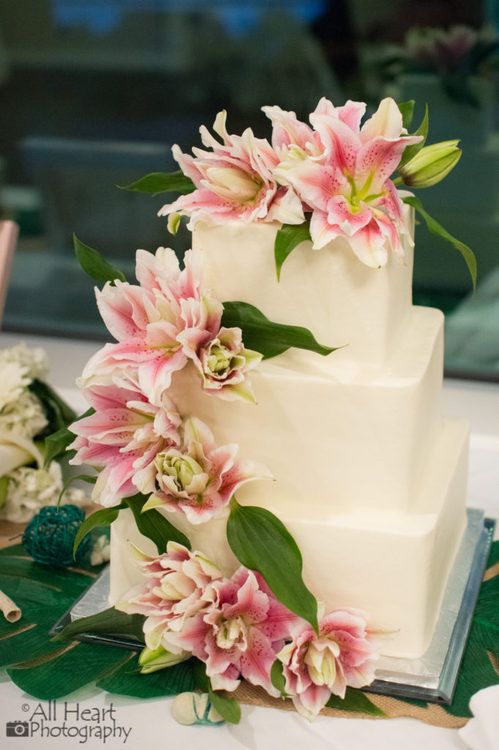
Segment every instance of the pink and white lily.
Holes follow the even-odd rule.
[[[314,130],[296,120],[294,113],[277,113],[275,108],[265,108],[278,132],[277,138],[283,145],[280,150],[281,160],[274,173],[280,183],[292,187],[306,209],[312,211],[310,230],[314,249],[319,249],[339,237],[347,239],[354,253],[367,265],[377,267],[385,265],[390,251],[401,257],[404,250],[399,236],[406,231],[402,217],[402,204],[390,177],[396,169],[407,146],[419,142],[422,136],[408,136],[403,127],[400,110],[393,99],[387,98],[381,102],[377,111],[361,127],[361,121],[365,111],[365,103],[348,101],[342,108],[323,98],[309,118]]]
[[[70,447],[77,452],[70,462],[74,465],[88,464],[100,470],[92,494],[92,500],[106,506],[116,505],[124,497],[135,494],[143,488],[141,479],[160,451],[180,443],[179,429],[181,420],[172,401],[163,393],[159,407],[151,403],[139,389],[123,388],[112,384],[107,386],[95,386],[85,389],[84,394],[90,405],[95,409],[95,413],[72,424],[69,429],[77,436]]]
[[[292,699],[296,709],[308,719],[313,719],[326,704],[332,694],[344,698],[347,686],[359,688],[369,685],[374,680],[374,666],[377,655],[373,641],[368,630],[365,617],[361,612],[350,609],[339,609],[331,612],[320,619],[318,635],[306,621],[301,621],[293,634],[293,640],[284,646],[277,656],[282,663],[285,682],[285,691]]]
[[[193,654],[206,663],[206,672],[214,689],[235,690],[239,684],[241,676],[254,685],[262,686],[272,695],[279,695],[271,683],[270,672],[277,653],[299,619],[275,598],[262,577],[257,573],[242,567],[229,579],[215,580],[206,589],[203,597],[207,608],[188,621],[180,631],[166,633],[164,640],[165,647],[174,653],[181,649]]]
[[[201,377],[203,390],[225,400],[243,399],[255,403],[255,398],[247,373],[256,367],[262,359],[262,354],[244,347],[242,339],[242,332],[240,328],[229,328],[221,327],[217,336],[202,347],[197,353],[193,351],[192,356],[193,361]]]
[[[175,201],[162,207],[158,215],[173,217],[184,214],[190,217],[188,226],[191,230],[197,222],[202,221],[212,224],[223,224],[233,220],[245,223],[278,221],[283,223],[300,224],[305,220],[299,198],[287,187],[279,187],[272,172],[278,164],[278,158],[267,140],[256,138],[251,129],[246,129],[240,136],[228,134],[226,127],[226,111],[220,111],[212,128],[222,141],[212,136],[204,125],[200,129],[201,139],[205,149],[193,148],[193,156],[183,153],[177,145],[172,148],[173,155],[185,175],[192,180],[196,188],[192,193],[180,197]],[[168,223],[171,229],[177,223],[174,218]]]
[[[134,546],[134,553],[145,580],[139,585],[130,590],[115,606],[121,611],[131,614],[140,614],[145,616],[144,631],[146,647],[154,651],[164,645],[164,635],[170,631],[181,631],[187,620],[206,608],[208,604],[203,598],[206,588],[214,581],[220,579],[222,574],[217,567],[199,552],[191,552],[183,545],[170,541],[167,545],[166,553],[156,556],[147,555]]]
[[[153,493],[145,505],[143,511],[156,507],[162,507],[171,512],[182,512],[192,524],[202,523],[219,514],[229,503],[232,497],[243,484],[258,479],[273,478],[268,469],[261,464],[246,460],[236,460],[238,449],[236,443],[217,447],[213,434],[203,422],[196,418],[190,418],[183,423],[181,445],[173,445],[157,454],[153,464],[149,465],[143,491]]]
[[[170,387],[172,374],[185,366],[194,353],[219,334],[223,305],[202,290],[199,255],[190,250],[184,256],[185,267],[181,272],[174,250],[161,247],[155,255],[139,250],[136,259],[136,273],[140,286],[116,281],[114,285],[106,284],[102,290],[96,292],[98,306],[105,324],[118,343],[105,345],[87,364],[79,381],[83,386],[113,382],[122,385],[130,380],[155,404],[159,404],[163,393]]]

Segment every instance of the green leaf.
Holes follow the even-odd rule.
[[[44,466],[47,467],[51,461],[56,459],[65,454],[69,445],[75,440],[75,434],[70,431],[67,427],[63,427],[45,438],[44,449]],[[91,408],[78,418],[78,420],[89,416],[94,413],[95,409]]]
[[[192,664],[193,659],[186,661],[163,670],[147,674],[140,674],[137,654],[132,654],[125,663],[116,670],[97,681],[97,687],[114,694],[128,696],[136,698],[145,699],[176,695],[183,692],[194,690],[195,686]]]
[[[210,689],[210,681],[206,674],[206,667],[204,663],[197,659],[193,658],[192,661],[192,670],[195,687],[202,692],[208,693]]]
[[[75,421],[77,415],[69,405],[46,383],[35,378],[29,385],[29,389],[38,399],[41,403],[48,422],[47,432],[51,433],[65,428],[69,424]],[[42,438],[43,432],[40,436]]]
[[[448,242],[461,253],[469,271],[474,289],[476,288],[477,276],[477,264],[476,257],[473,251],[470,247],[453,236],[438,222],[432,217],[428,213],[424,208],[419,198],[412,196],[405,196],[402,201],[414,208],[424,221],[428,230],[437,236]]]
[[[135,614],[129,615],[112,607],[93,615],[77,619],[67,625],[53,637],[53,642],[72,640],[83,634],[96,633],[118,636],[132,636],[140,643],[144,642],[143,628],[144,616]]]
[[[254,506],[241,506],[233,499],[227,525],[227,539],[232,550],[239,561],[247,568],[260,572],[275,595],[288,609],[310,622],[316,631],[318,630],[317,613],[317,602],[302,580],[302,558],[299,548],[291,535],[279,519],[268,510]]]
[[[443,707],[448,713],[458,716],[471,716],[469,702],[474,693],[486,687],[499,684],[499,574],[482,584],[469,637],[458,678],[455,694],[451,705]],[[499,549],[499,542],[496,541],[493,548]]]
[[[8,486],[10,481],[7,475],[3,475],[5,476],[0,477],[0,509],[4,505],[7,497]]]
[[[191,179],[186,176],[179,170],[169,173],[163,173],[159,172],[151,173],[125,186],[117,186],[124,190],[149,194],[154,196],[164,193],[171,192],[183,194],[191,193],[196,188]]]
[[[319,344],[309,330],[303,327],[280,324],[269,320],[259,309],[245,302],[231,301],[224,303],[224,310],[222,320],[224,327],[241,327],[245,347],[260,352],[264,358],[270,358],[278,355],[293,347],[309,350],[322,355],[327,355],[338,349]]]
[[[75,439],[75,435],[66,428],[61,428],[61,429],[45,438],[44,449],[44,464],[46,468],[52,461],[65,454],[68,447]]]
[[[118,269],[113,266],[104,258],[100,252],[80,241],[74,233],[73,236],[73,243],[76,256],[83,270],[92,278],[100,283],[111,282],[118,280],[125,282],[127,280],[125,275]]]
[[[272,684],[280,693],[282,697],[286,697],[287,695],[285,687],[285,679],[283,673],[283,666],[282,662],[278,659],[276,659],[273,664],[271,670],[271,680]]]
[[[85,537],[96,528],[106,526],[110,526],[117,518],[120,510],[127,507],[123,502],[122,504],[108,508],[102,508],[92,513],[84,519],[79,528],[75,537],[73,548],[73,556],[75,556],[79,546]]]
[[[241,717],[241,709],[239,704],[236,699],[226,697],[221,694],[210,689],[209,694],[212,706],[225,721],[232,724],[239,724]]]
[[[402,166],[415,156],[423,147],[425,145],[428,134],[429,123],[428,106],[425,104],[425,112],[422,120],[419,126],[412,135],[424,136],[420,143],[410,145],[404,149],[400,165]]]
[[[133,513],[135,521],[139,531],[145,536],[153,541],[161,555],[164,552],[168,541],[174,541],[185,546],[190,549],[191,545],[187,537],[170,523],[159,511],[152,509],[142,513],[142,507],[148,499],[143,495],[139,494],[124,500]]]
[[[40,700],[56,699],[68,695],[107,674],[123,663],[128,657],[127,652],[122,649],[108,646],[97,646],[85,644],[72,644],[51,654],[45,659],[40,658],[36,664],[22,664],[8,669],[7,673],[15,684],[23,691]]]
[[[414,112],[415,104],[415,100],[411,99],[404,102],[396,103],[402,115],[403,127],[409,130],[412,122]]]
[[[344,711],[348,711],[362,713],[374,716],[384,717],[385,713],[373,703],[368,698],[362,691],[355,689],[347,688],[344,700],[332,694],[326,705],[327,707]]]
[[[295,225],[283,224],[276,235],[274,249],[275,263],[278,282],[280,280],[281,270],[285,261],[294,249],[302,242],[311,240],[309,222],[307,221],[299,225]]]

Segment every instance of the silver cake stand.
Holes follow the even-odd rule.
[[[483,511],[470,508],[467,512],[467,526],[445,591],[440,614],[430,646],[420,659],[381,657],[376,672],[376,678],[369,688],[368,692],[432,702],[450,703],[452,699],[484,572],[493,537],[495,522],[485,518]],[[106,568],[95,582],[57,623],[52,627],[51,634],[56,634],[69,622],[95,614],[108,608],[109,582],[109,568]],[[137,650],[143,646],[133,638],[90,633],[77,636],[82,641],[112,645]]]

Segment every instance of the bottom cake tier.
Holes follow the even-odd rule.
[[[326,610],[345,606],[359,608],[367,613],[371,629],[382,632],[381,650],[384,655],[416,659],[426,651],[435,626],[447,580],[465,528],[465,501],[468,447],[468,428],[464,421],[447,419],[442,421],[420,489],[409,513],[389,511],[366,511],[326,515],[323,508],[314,512],[313,503],[300,513],[285,513],[279,507],[278,515],[294,537],[302,552],[304,581],[319,601],[324,603]],[[141,577],[130,547],[130,541],[151,554],[157,553],[154,544],[138,532],[131,511],[122,511],[112,526],[111,543],[111,577],[110,604],[116,603]],[[193,548],[201,551],[219,565],[225,574],[231,573],[239,566],[226,541],[226,514],[203,525],[190,525],[180,513],[167,517],[189,537]],[[252,503],[274,509],[255,494]]]

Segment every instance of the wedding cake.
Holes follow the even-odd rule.
[[[366,105],[353,101],[339,108],[322,99],[307,125],[277,107],[264,108],[273,125],[272,145],[247,130],[241,136],[229,135],[222,112],[213,125],[219,141],[201,127],[203,146],[190,156],[173,149],[183,174],[159,176],[168,187],[174,183],[183,195],[162,209],[174,234],[182,216],[188,215],[193,239],[181,271],[173,250],[137,251],[137,285],[115,278],[96,294],[99,310],[116,343],[105,345],[86,366],[80,383],[94,412],[74,424],[76,462],[100,467],[93,498],[111,509],[111,603],[125,612],[143,614],[147,657],[164,665],[193,656],[205,663],[213,689],[234,690],[241,676],[275,694],[274,659],[284,668],[285,691],[307,715],[316,715],[332,692],[343,696],[347,685],[359,687],[373,680],[371,634],[380,633],[383,655],[419,658],[430,644],[446,584],[465,528],[468,430],[465,422],[440,415],[443,362],[443,316],[438,310],[412,306],[414,208],[426,217],[419,200],[394,186],[417,173],[419,185],[441,179],[456,162],[456,142],[439,150],[437,163],[421,132],[409,136],[395,101],[386,98],[372,117],[362,122]],[[157,191],[157,174],[145,179],[150,192]],[[166,550],[157,533],[166,520],[167,542]]]
[[[466,422],[441,417],[439,405],[443,368],[443,315],[438,310],[411,306],[412,250],[408,245],[404,265],[392,258],[383,268],[374,270],[360,263],[344,241],[338,240],[315,254],[306,241],[291,256],[278,284],[273,267],[273,245],[278,226],[271,224],[243,227],[236,224],[222,227],[199,226],[193,233],[193,246],[201,249],[205,258],[206,283],[220,300],[237,299],[252,303],[280,322],[306,325],[322,340],[346,345],[325,359],[310,352],[291,350],[259,366],[252,376],[257,403],[253,406],[239,401],[223,402],[207,397],[199,390],[196,375],[173,383],[174,400],[183,413],[194,413],[211,426],[220,444],[231,442],[236,434],[241,452],[268,465],[276,481],[247,485],[238,492],[238,500],[268,508],[284,522],[300,546],[304,560],[304,579],[328,608],[336,603],[368,610],[372,627],[390,633],[383,643],[384,654],[416,658],[426,651],[435,624],[447,579],[464,530],[468,432]],[[117,602],[140,578],[128,540],[152,552],[152,542],[140,538],[130,511],[121,514],[112,527],[111,602]],[[225,539],[227,513],[200,526],[175,518],[175,523],[190,537],[194,548],[202,550],[223,568],[234,571],[238,564]],[[413,223],[407,210],[406,222]]]

